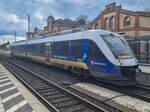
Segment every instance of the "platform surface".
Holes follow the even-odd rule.
[[[0,112],[49,112],[45,106],[34,96],[13,76],[4,66],[0,64]]]
[[[141,72],[150,73],[150,66],[139,66],[139,68],[143,71]]]

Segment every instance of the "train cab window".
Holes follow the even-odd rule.
[[[65,41],[61,43],[61,50],[62,56],[68,56],[68,54],[69,42],[67,41]]]
[[[83,50],[82,44],[82,40],[72,40],[71,43],[71,56],[74,57],[82,57],[82,48]]]
[[[96,43],[90,40],[88,42],[88,53],[89,57],[94,58],[100,58],[104,57],[103,53],[101,51],[96,44]]]
[[[112,52],[116,58],[120,58],[122,56],[128,56],[130,58],[134,57],[133,53],[127,42],[126,42],[124,38],[121,38],[121,36],[115,35],[111,33],[108,35],[101,35],[101,36]]]
[[[54,42],[53,45],[53,55],[57,55],[58,57],[59,53],[59,43],[58,42]]]

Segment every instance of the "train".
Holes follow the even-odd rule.
[[[122,36],[116,33],[108,31],[98,29],[92,30],[73,29],[71,30],[65,31],[57,33],[41,36],[40,38],[13,42],[11,45],[11,55],[23,58],[31,59],[31,60],[57,67],[59,67],[70,70],[80,72],[80,77],[81,75],[82,79],[87,80],[91,77],[93,77],[98,80],[106,82],[117,85],[132,85],[136,84],[136,76],[139,76],[141,74],[141,70],[139,69],[136,57],[135,57],[133,52],[128,43]]]

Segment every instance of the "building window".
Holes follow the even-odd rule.
[[[108,18],[105,18],[104,23],[104,29],[107,30],[108,30]]]
[[[125,28],[126,26],[130,26],[130,19],[128,16],[126,18],[125,16],[124,23]]]
[[[113,15],[110,19],[110,28],[113,29],[115,28],[115,17]]]
[[[96,22],[95,29],[99,29],[99,27],[98,22],[97,24]]]

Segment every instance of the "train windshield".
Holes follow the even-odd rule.
[[[115,56],[117,58],[121,58],[119,59],[124,58],[133,58],[134,56],[132,51],[128,44],[124,39],[120,38],[121,37],[113,34],[109,35],[101,35],[104,40],[111,50]]]

